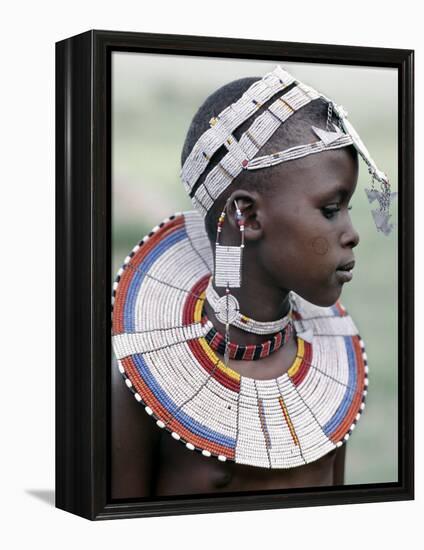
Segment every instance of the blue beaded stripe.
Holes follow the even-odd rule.
[[[145,277],[145,273],[148,273],[155,261],[171,247],[181,241],[187,238],[185,227],[181,227],[167,237],[150,251],[135,270],[130,284],[127,291],[124,309],[124,331],[128,333],[135,332],[135,312],[136,302],[139,292],[140,287]]]
[[[351,336],[345,336],[344,339],[348,360],[348,382],[344,396],[339,406],[331,419],[324,425],[323,430],[325,434],[329,437],[343,421],[350,406],[357,390],[357,365],[355,352]]]
[[[332,307],[331,305],[331,310],[334,315],[334,316],[339,317],[341,317],[341,313],[340,312],[336,306],[337,305],[333,305]]]
[[[145,382],[156,398],[172,417],[179,421],[183,426],[196,435],[202,437],[220,445],[235,449],[236,440],[208,428],[197,421],[181,410],[160,385],[157,381],[144,360],[141,354],[134,354],[132,358],[139,374]],[[167,419],[162,419],[165,423]]]

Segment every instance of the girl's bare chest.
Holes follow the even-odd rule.
[[[330,486],[334,484],[333,476],[335,453],[330,453],[317,461],[301,467],[290,469],[276,469],[258,468],[229,462],[221,463],[214,457],[207,458],[196,452],[185,449],[182,445],[163,434],[161,445],[160,459],[158,464],[156,492],[157,496],[173,495],[268,490],[321,486]]]

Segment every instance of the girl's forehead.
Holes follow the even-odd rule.
[[[351,196],[355,190],[358,177],[358,160],[349,151],[340,149],[336,151],[330,151],[313,155],[275,167],[270,175],[270,183],[275,191],[276,197],[286,200],[301,196],[323,198],[337,197],[341,200],[347,196]]]

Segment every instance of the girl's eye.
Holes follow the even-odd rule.
[[[328,219],[334,218],[336,214],[340,211],[340,207],[337,203],[333,205],[326,206],[321,209],[321,210],[324,216]],[[353,209],[351,205],[350,204],[347,208],[349,210]]]
[[[340,207],[337,205],[331,205],[322,208],[322,214],[323,214],[325,218],[330,219],[334,217],[340,210]]]

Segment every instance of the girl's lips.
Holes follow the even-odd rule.
[[[355,261],[353,260],[351,261],[338,267],[337,270],[338,271],[352,271],[355,265]]]
[[[337,270],[336,271],[336,275],[340,282],[343,283],[350,282],[352,279],[353,275],[352,271],[348,270],[343,270],[339,269]]]

